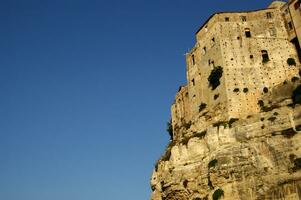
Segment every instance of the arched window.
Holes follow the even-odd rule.
[[[251,36],[251,32],[249,28],[245,28],[245,34],[247,38],[250,38]]]

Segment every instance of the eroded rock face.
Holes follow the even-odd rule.
[[[219,189],[224,193],[216,196],[216,198],[245,200],[260,199],[301,199],[301,132],[301,106],[298,105],[293,108],[286,106],[279,107],[267,112],[258,113],[245,119],[241,119],[231,124],[231,129],[227,123],[216,126],[211,125],[201,134],[191,133],[192,136],[173,141],[168,148],[166,157],[158,161],[157,166],[153,173],[151,181],[151,185],[153,189],[152,200],[194,200],[213,199],[213,193]],[[185,130],[188,131],[184,135],[189,135],[189,130]]]

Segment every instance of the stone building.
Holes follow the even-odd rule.
[[[201,28],[196,32],[196,44],[186,56],[187,68],[187,86],[181,87],[186,90],[180,90],[172,107],[172,120],[174,127],[179,126],[188,121],[194,122],[199,119],[201,104],[206,105],[207,110],[215,112],[217,110],[224,114],[217,116],[217,120],[226,120],[243,117],[260,112],[260,106],[257,102],[263,98],[261,97],[275,86],[294,77],[298,73],[298,69],[290,67],[286,60],[292,57],[299,65],[298,52],[300,47],[297,43],[298,39],[297,28],[291,28],[298,25],[301,16],[299,10],[299,14],[288,14],[296,11],[287,11],[293,9],[294,2],[287,3],[275,1],[266,9],[244,12],[228,13],[226,12],[213,14]],[[213,69],[220,66],[222,70],[222,75],[219,86],[215,88],[209,87],[208,78]],[[297,5],[301,4],[297,1]]]
[[[216,200],[220,199],[231,200],[250,200],[273,199],[301,200],[301,67],[300,61],[301,57],[300,45],[301,39],[301,15],[300,0],[289,0],[288,2],[274,1],[265,9],[240,12],[223,12],[213,14],[199,29],[196,33],[196,45],[186,54],[187,76],[187,85],[180,86],[171,109],[172,119],[172,139],[165,152],[157,163],[151,179],[152,195],[151,200]]]

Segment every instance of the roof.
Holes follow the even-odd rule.
[[[267,10],[275,9],[273,8],[264,8],[266,9],[261,9],[249,11],[236,11],[230,12],[232,11],[222,12],[217,12],[211,15],[203,24],[197,31],[195,34],[196,34],[210,21],[215,15],[220,14],[235,14],[244,13],[248,13]]]

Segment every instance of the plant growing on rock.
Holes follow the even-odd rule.
[[[224,191],[221,189],[217,189],[217,191],[216,189],[212,195],[212,199],[215,200],[219,200],[223,195],[224,197]]]
[[[213,91],[214,90],[220,85],[220,79],[222,76],[223,72],[223,68],[220,66],[216,66],[218,67],[214,67],[210,74],[208,78],[209,85]]]
[[[166,131],[169,133],[171,141],[173,138],[173,130],[172,123],[171,119],[167,122],[167,126]]]
[[[211,160],[208,164],[208,168],[211,169],[209,168],[214,168],[217,164],[218,163],[217,159],[215,159]]]

